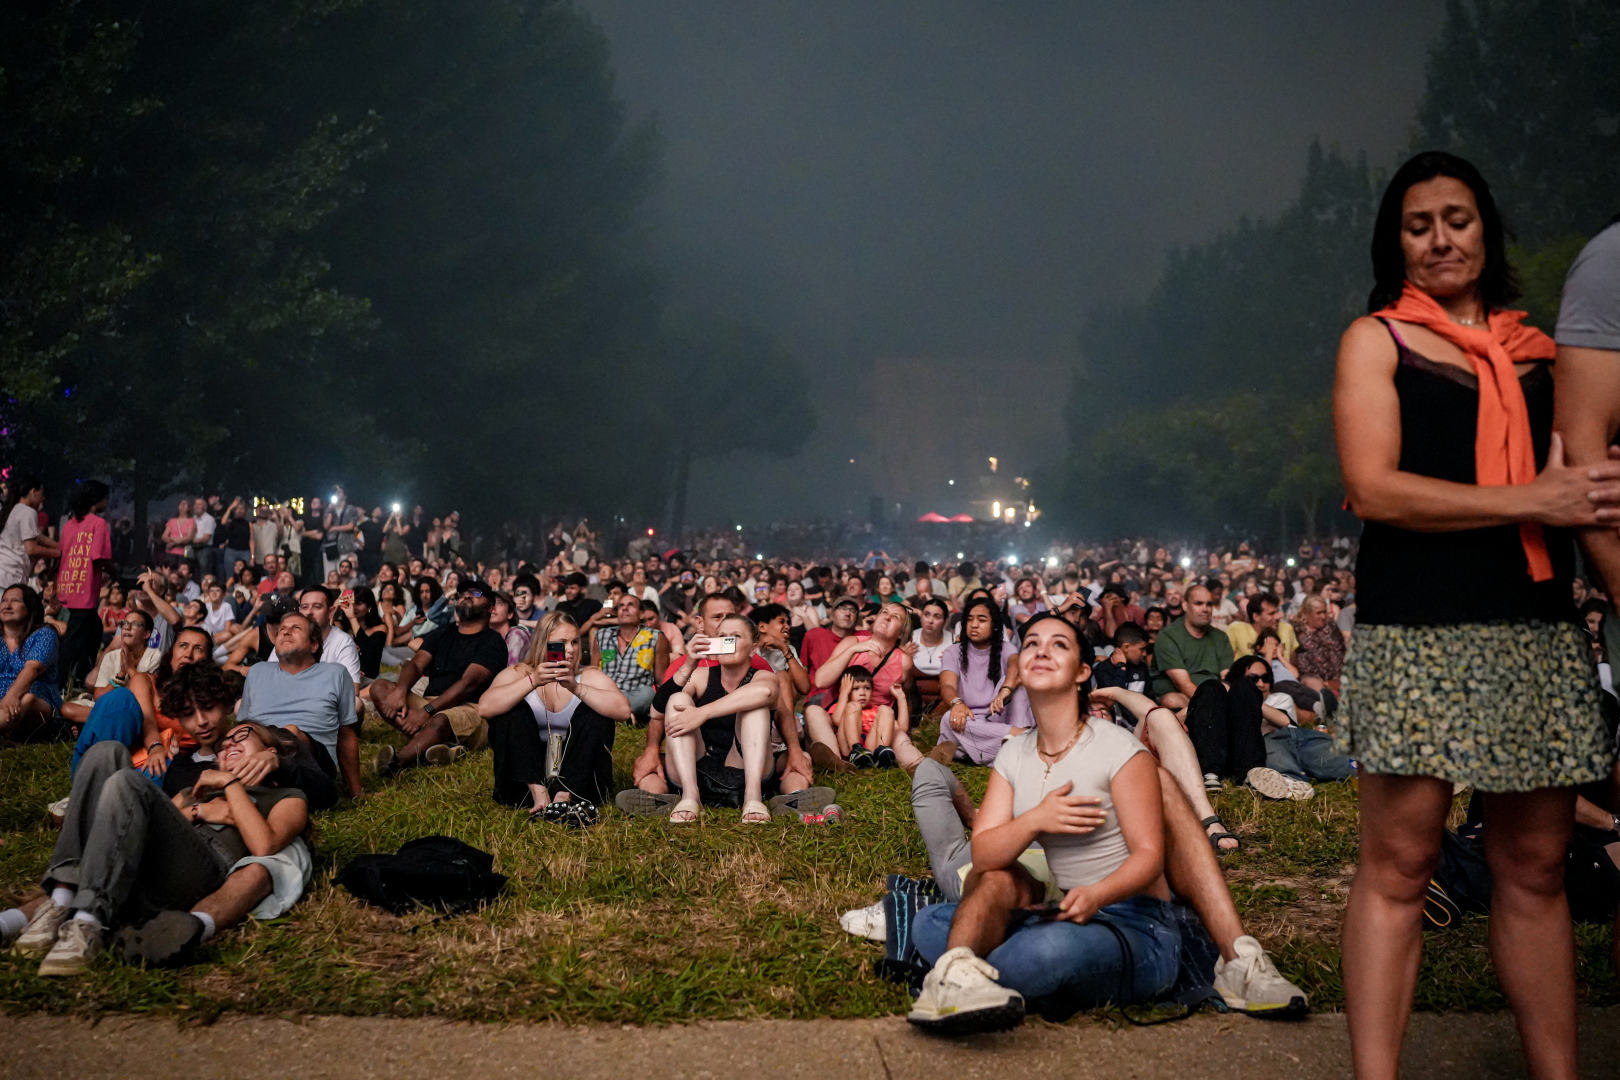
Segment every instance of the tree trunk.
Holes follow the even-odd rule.
[[[677,461],[674,485],[670,532],[670,543],[675,546],[682,545],[682,533],[684,528],[687,499],[693,453],[693,448],[690,436],[683,434],[681,444],[677,454]]]

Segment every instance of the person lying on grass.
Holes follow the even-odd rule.
[[[995,762],[983,809],[975,811],[943,764],[920,762],[914,780],[914,801],[941,887],[962,903],[931,906],[918,913],[914,933],[920,952],[935,963],[909,1020],[947,1032],[995,1029],[1021,1023],[1026,997],[1049,1020],[1120,997],[1125,970],[1115,929],[1131,943],[1134,963],[1127,979],[1136,1000],[1150,1000],[1174,984],[1179,968],[1179,932],[1162,907],[1170,894],[1165,870],[1210,927],[1224,955],[1216,976],[1226,1000],[1257,1014],[1299,1014],[1305,1007],[1304,994],[1278,975],[1256,940],[1245,936],[1208,842],[1172,777],[1159,768],[1136,739],[1103,717],[1091,716],[1082,689],[1090,673],[1074,626],[1055,615],[1039,614],[1027,622],[1019,657],[1037,726],[1009,739]],[[1020,861],[1037,839],[1058,896]],[[962,821],[973,824],[972,865],[960,887]]]
[[[715,661],[715,667],[684,663],[671,678],[676,690],[663,704],[666,756],[661,769],[643,774],[637,788],[621,792],[616,802],[622,810],[633,815],[656,813],[673,801],[668,820],[674,824],[696,823],[703,805],[741,806],[744,824],[768,823],[773,812],[797,812],[807,805],[796,795],[826,804],[834,797],[829,789],[806,788],[765,801],[779,786],[777,770],[771,766],[771,714],[780,692],[773,671],[759,672],[751,663],[759,635],[750,619],[733,613],[720,619],[715,638],[697,637],[691,644],[691,654]],[[789,773],[801,786],[807,777]]]
[[[302,837],[308,821],[308,805],[300,789],[246,785],[232,769],[270,748],[291,756],[298,752],[297,738],[289,733],[248,722],[233,725],[219,743],[217,767],[200,773],[192,787],[169,799],[146,773],[132,767],[128,748],[115,740],[95,744],[85,755],[76,774],[65,822],[43,879],[41,893],[20,908],[0,913],[0,929],[22,956],[42,957],[40,976],[76,976],[90,964],[110,929],[121,928],[126,953],[141,956],[145,948],[172,956],[207,939],[213,931],[251,912],[259,918],[274,918],[291,907],[307,887],[313,863]],[[199,730],[219,726],[227,705],[221,702],[224,680],[210,664],[183,673],[191,697],[190,725]]]
[[[530,810],[530,822],[547,821],[577,828],[594,824],[612,789],[612,751],[617,723],[632,720],[631,702],[607,673],[592,667],[581,668],[581,641],[578,627],[566,612],[554,611],[539,619],[526,660],[502,670],[478,701],[478,712],[488,723],[494,775],[493,797],[496,802]]]

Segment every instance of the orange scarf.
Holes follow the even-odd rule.
[[[1514,363],[1554,358],[1556,348],[1553,339],[1536,328],[1524,325],[1525,311],[1491,310],[1485,327],[1461,325],[1453,321],[1435,299],[1407,282],[1397,303],[1374,314],[1423,327],[1461,348],[1473,365],[1479,386],[1475,452],[1477,485],[1494,486],[1532,483],[1537,473],[1528,410]],[[1540,524],[1521,522],[1519,528],[1531,578],[1538,582],[1551,580],[1553,572]]]

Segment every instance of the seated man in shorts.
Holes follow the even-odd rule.
[[[448,765],[468,750],[481,750],[488,745],[488,724],[477,714],[477,701],[496,675],[507,666],[507,648],[500,634],[488,627],[493,593],[483,582],[471,578],[460,585],[456,600],[456,624],[430,631],[413,657],[402,667],[396,683],[378,682],[371,685],[372,701],[385,719],[408,737],[405,746],[397,751],[389,745],[378,751],[374,766],[379,776],[388,776],[424,761],[433,765]],[[418,697],[410,688],[425,675],[425,696]]]

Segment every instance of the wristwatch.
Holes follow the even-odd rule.
[[[428,703],[424,705],[424,714],[430,717],[436,714],[437,710],[435,703]]]

